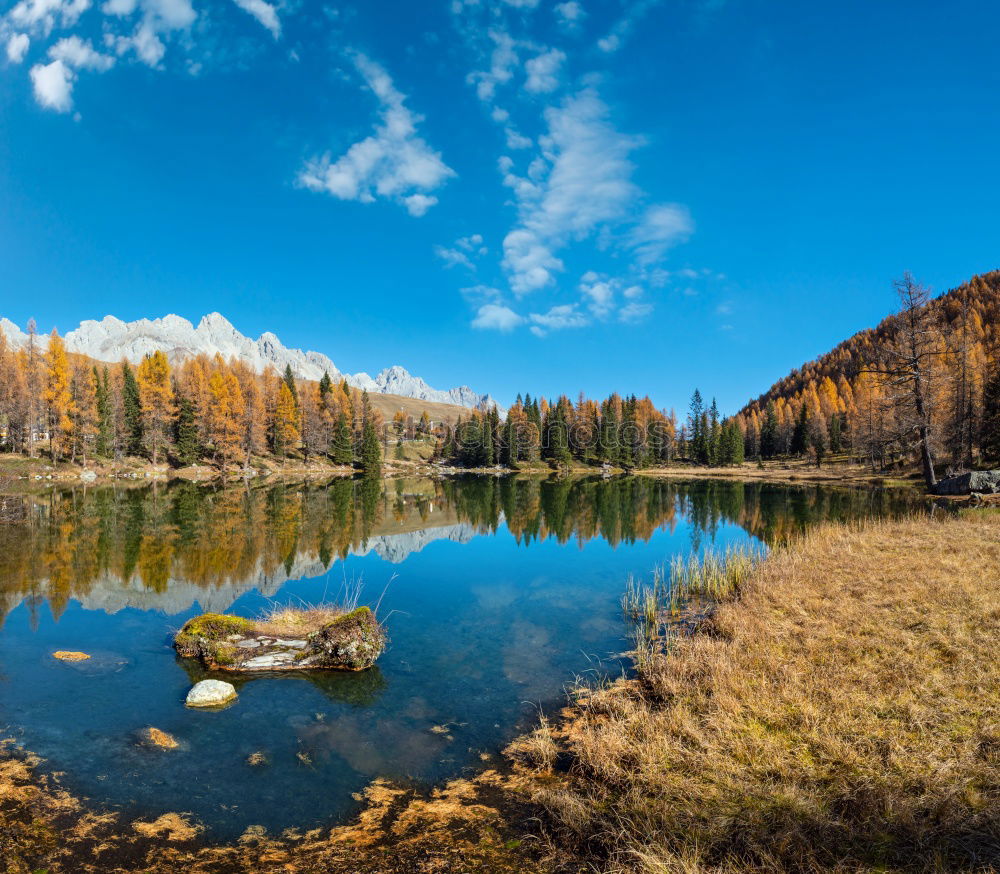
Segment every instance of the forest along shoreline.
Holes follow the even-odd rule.
[[[560,714],[549,715],[508,749],[514,769],[451,782],[425,796],[378,781],[365,790],[363,812],[347,826],[272,837],[253,829],[233,845],[205,845],[198,825],[172,813],[151,822],[123,822],[114,814],[97,815],[39,771],[30,755],[7,747],[0,767],[0,849],[11,871],[88,872],[431,871],[782,872],[809,870],[930,871],[988,869],[1000,862],[997,788],[1000,784],[1000,667],[993,656],[1000,627],[1000,578],[980,571],[1000,564],[1000,510],[979,509],[817,528],[758,562],[691,633],[646,643],[634,678],[579,692]]]

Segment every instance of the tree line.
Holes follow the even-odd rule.
[[[824,355],[789,374],[741,410],[735,417],[745,437],[745,453],[749,458],[812,454],[819,463],[827,453],[845,453],[867,463],[875,473],[917,461],[929,486],[943,473],[1000,464],[1000,357],[998,351],[1000,316],[1000,270],[978,276],[936,299],[910,273],[893,282],[900,308],[875,328],[859,332]]]
[[[721,418],[715,401],[707,408],[696,389],[687,421],[679,425],[676,412],[657,409],[648,397],[624,396],[614,393],[602,401],[591,400],[581,393],[575,404],[565,395],[553,401],[520,393],[503,421],[495,409],[473,412],[439,439],[437,457],[467,467],[519,466],[545,462],[553,466],[575,463],[637,469],[683,461],[718,466],[741,464],[744,459],[744,437],[735,418]]]
[[[36,458],[44,447],[53,461],[119,460],[132,455],[182,466],[208,461],[223,467],[249,467],[254,456],[325,458],[339,465],[357,465],[366,472],[378,472],[382,462],[383,415],[371,405],[367,392],[351,387],[343,380],[335,384],[326,373],[320,382],[297,380],[289,367],[282,376],[271,369],[259,375],[241,361],[201,356],[187,359],[175,369],[161,350],[147,355],[133,368],[126,360],[117,365],[98,364],[84,356],[68,354],[63,340],[55,329],[42,345],[31,322],[26,344],[15,350],[0,331],[0,446]],[[425,414],[419,427],[430,428]]]

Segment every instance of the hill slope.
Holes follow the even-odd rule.
[[[737,417],[747,436],[747,452],[754,456],[761,448],[761,431],[767,427],[769,409],[773,412],[772,423],[777,429],[775,454],[789,451],[795,425],[805,404],[808,420],[825,424],[830,441],[842,430],[846,442],[860,452],[863,444],[901,442],[900,433],[893,433],[894,419],[900,418],[886,387],[866,372],[895,340],[897,324],[891,315],[874,328],[860,331],[820,357],[792,371],[743,408]],[[929,326],[940,353],[934,366],[932,400],[939,444],[958,462],[970,460],[980,434],[983,417],[983,389],[992,365],[996,362],[1000,328],[1000,270],[983,274],[929,302],[927,309]]]

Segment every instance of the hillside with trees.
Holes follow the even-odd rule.
[[[289,367],[281,376],[272,369],[258,375],[244,361],[199,355],[172,367],[163,351],[149,354],[135,368],[125,361],[112,366],[66,350],[64,341],[54,330],[45,344],[38,343],[32,329],[27,345],[14,349],[0,331],[0,449],[50,461],[83,464],[137,457],[178,467],[207,462],[222,468],[248,468],[255,457],[318,459],[375,472],[380,466],[388,436],[431,439],[432,428],[449,422],[432,419],[425,407],[415,419],[415,400],[375,396],[325,375],[320,381],[296,380]],[[458,409],[430,403],[435,416],[459,417]]]
[[[750,458],[811,454],[820,462],[826,453],[849,453],[879,472],[918,461],[929,484],[942,472],[1000,464],[1000,357],[998,351],[998,326],[1000,322],[1000,270],[974,277],[968,282],[934,299],[909,273],[894,283],[901,309],[874,328],[856,333],[827,353],[788,374],[734,417],[744,434],[746,455]]]

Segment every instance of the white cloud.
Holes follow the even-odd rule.
[[[449,268],[457,266],[463,266],[470,270],[475,270],[475,266],[469,257],[465,253],[453,248],[450,248],[438,245],[434,247],[434,251],[435,255],[445,262],[445,266]]]
[[[165,55],[166,48],[161,36],[175,30],[182,30],[192,26],[197,16],[189,0],[107,0],[101,10],[108,16],[127,18],[141,8],[142,14],[130,36],[108,34],[106,43],[114,46],[116,53],[121,56],[132,50],[143,63],[151,67],[157,67]]]
[[[76,69],[84,69],[101,72],[107,71],[114,65],[115,61],[113,57],[97,52],[90,43],[81,40],[78,36],[74,35],[62,39],[49,48],[48,54],[51,59],[64,61],[68,65]]]
[[[24,60],[30,45],[30,39],[27,34],[21,33],[17,33],[10,36],[6,48],[6,53],[8,61],[13,64],[19,64]]]
[[[413,216],[422,216],[438,199],[428,194],[455,174],[416,132],[417,125],[422,119],[404,106],[405,96],[396,90],[385,69],[359,54],[354,61],[365,82],[379,100],[381,121],[372,136],[354,144],[338,159],[332,162],[329,154],[309,161],[299,175],[299,183],[313,191],[324,191],[340,199],[371,203],[381,196],[402,203]]]
[[[73,35],[60,40],[49,48],[48,54],[52,61],[47,64],[37,64],[31,68],[30,73],[35,99],[42,107],[59,112],[67,112],[73,107],[72,94],[78,70],[107,71],[114,63],[114,58],[97,52],[90,44]]]
[[[403,197],[403,203],[412,217],[422,217],[433,206],[439,202],[437,197],[418,193]]]
[[[584,314],[578,311],[576,304],[554,305],[545,314],[533,313],[529,316],[532,324],[531,332],[540,338],[550,331],[583,327],[589,324],[589,318]]]
[[[546,287],[554,281],[553,273],[563,269],[563,262],[554,256],[550,248],[542,242],[534,231],[521,227],[510,232],[503,241],[504,257],[503,262],[510,275],[511,286],[516,295],[522,295]]]
[[[457,239],[453,247],[439,246],[434,247],[435,254],[444,261],[446,267],[462,266],[475,272],[476,266],[472,259],[487,254],[488,249],[483,243],[483,237],[479,234],[474,234]]]
[[[534,144],[530,138],[524,136],[513,128],[509,127],[505,129],[506,144],[508,148],[514,150],[521,150],[531,148]]]
[[[483,245],[484,240],[481,234],[473,234],[466,237],[459,238],[456,242],[456,245],[468,251],[472,251],[476,250],[478,254],[486,254],[487,250]]]
[[[552,49],[526,61],[525,66],[527,77],[525,85],[526,90],[532,93],[548,93],[554,91],[559,85],[559,71],[566,58],[565,54],[557,49]]]
[[[641,141],[616,131],[610,122],[608,108],[593,90],[588,88],[545,112],[549,133],[541,139],[542,163],[533,165],[530,179],[514,175],[507,163],[504,183],[513,189],[519,201],[520,225],[508,234],[504,242],[504,265],[515,293],[522,294],[545,287],[554,281],[553,272],[563,268],[555,252],[572,240],[583,240],[600,226],[624,219],[629,207],[641,194],[631,180],[632,166],[628,155]]]
[[[588,307],[595,317],[604,320],[613,312],[615,300],[615,291],[612,283],[587,273],[580,285],[580,291],[588,301]]]
[[[276,39],[280,38],[281,26],[275,7],[264,0],[234,0],[237,6],[256,18],[261,25],[271,32],[272,36]]]
[[[557,21],[565,30],[571,30],[579,26],[586,14],[581,4],[575,0],[568,0],[568,2],[559,3],[554,8]]]
[[[68,112],[72,107],[72,90],[76,75],[72,69],[62,60],[57,59],[45,65],[37,64],[31,68],[30,72],[35,98],[41,106],[59,112]]]
[[[516,8],[531,9],[535,8],[538,4],[539,0],[503,0],[508,6]]]
[[[649,207],[638,225],[630,235],[630,243],[635,252],[638,263],[642,265],[649,265],[659,260],[670,247],[687,239],[694,230],[694,223],[687,208],[679,204],[657,204]]]
[[[479,307],[476,317],[472,320],[472,327],[481,330],[495,330],[503,332],[508,332],[524,323],[525,319],[507,306],[489,303]]]
[[[508,32],[498,29],[490,29],[488,35],[494,46],[490,56],[490,70],[473,72],[467,76],[468,83],[476,85],[477,95],[481,101],[488,102],[494,98],[498,86],[509,82],[519,61],[515,42]]]
[[[92,0],[20,0],[6,16],[14,27],[33,33],[38,33],[48,36],[58,23],[61,27],[71,27],[75,25],[82,14],[90,8]]]
[[[605,276],[594,271],[589,271],[582,276],[579,286],[582,300],[592,315],[598,320],[606,321],[615,316],[621,322],[635,322],[652,312],[653,306],[642,301],[644,290],[642,286],[636,284],[628,285],[622,278]],[[619,297],[627,302],[619,307]]]

